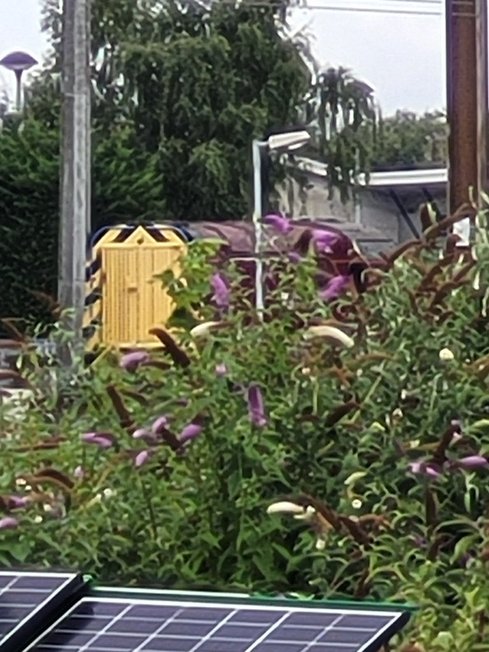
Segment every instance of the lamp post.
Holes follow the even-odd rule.
[[[9,54],[0,60],[0,65],[9,70],[14,71],[16,78],[16,108],[17,112],[21,112],[22,102],[22,76],[24,72],[38,63],[39,62],[26,52],[17,51]]]
[[[263,239],[262,178],[261,159],[263,152],[275,151],[280,152],[289,152],[300,148],[308,143],[310,139],[309,133],[304,130],[297,130],[271,135],[267,140],[252,140],[252,152],[254,179],[254,204],[253,219],[255,242],[254,250],[255,260],[255,305],[259,319],[263,320],[264,306],[263,273],[262,243]]]

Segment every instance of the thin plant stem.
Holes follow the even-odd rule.
[[[146,485],[142,477],[139,477],[142,493],[145,501],[147,505],[150,523],[151,528],[153,535],[154,541],[156,542],[158,534],[157,522],[156,517],[153,506],[151,493],[147,489]]]

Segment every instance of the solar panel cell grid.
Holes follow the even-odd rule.
[[[41,631],[41,620],[44,626],[52,621],[47,617],[52,610],[83,585],[83,581],[77,574],[63,573],[48,574],[36,572],[26,572],[0,571],[0,651],[17,650],[20,644],[28,642]]]
[[[376,641],[380,643],[382,634],[402,617],[401,613],[364,612],[267,606],[250,608],[247,604],[215,604],[134,600],[118,598],[83,598],[47,635],[30,648],[31,652],[368,652],[375,650]]]

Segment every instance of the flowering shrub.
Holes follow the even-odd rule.
[[[456,248],[442,232],[457,216],[426,230],[421,240],[406,244],[386,260],[387,272],[365,271],[366,292],[359,294],[347,278],[332,273],[318,292],[315,251],[301,260],[280,260],[280,281],[266,296],[267,312],[277,317],[260,321],[239,295],[242,284],[232,264],[221,272],[212,266],[212,243],[193,244],[183,264],[186,281],[165,278],[178,306],[178,332],[153,330],[161,342],[160,352],[137,351],[103,357],[59,392],[39,380],[45,371],[31,361],[32,406],[22,421],[1,420],[3,456],[0,532],[0,559],[5,565],[18,562],[76,566],[96,574],[103,582],[274,592],[409,601],[421,608],[395,650],[410,652],[488,649],[489,475],[489,343],[487,337],[489,255],[485,211],[477,215],[477,241],[470,251]]]

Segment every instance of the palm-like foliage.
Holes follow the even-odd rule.
[[[370,149],[368,142],[362,137],[366,125],[371,134],[376,122],[376,109],[373,89],[365,83],[353,77],[348,69],[340,67],[339,69],[329,68],[317,71],[306,98],[304,110],[306,122],[314,126],[315,139],[313,145],[320,159],[327,164],[327,177],[330,190],[339,186],[343,198],[346,194],[360,172],[368,172]]]

